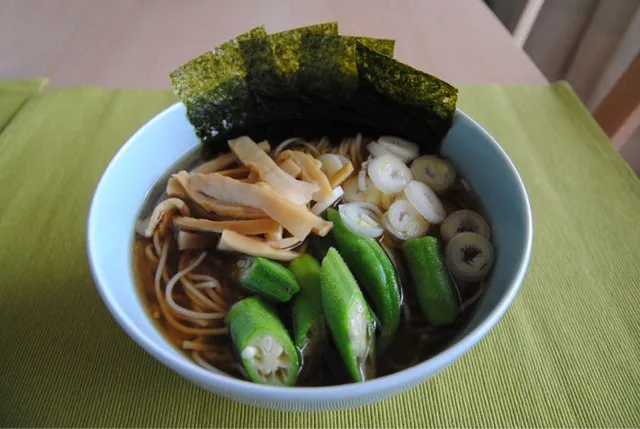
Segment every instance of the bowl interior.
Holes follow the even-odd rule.
[[[259,386],[225,376],[215,376],[198,367],[173,347],[156,328],[145,310],[135,287],[132,263],[132,249],[134,224],[145,197],[156,181],[199,142],[186,118],[184,105],[177,103],[163,112],[138,131],[116,155],[105,172],[96,190],[89,215],[88,238],[89,259],[101,295],[114,316],[129,335],[161,361],[191,380],[205,386],[239,394],[269,395],[277,390],[282,400],[305,401],[307,392],[330,388],[336,401],[368,393],[372,390],[402,388],[433,375],[466,352],[497,322],[513,299],[526,271],[531,248],[532,228],[529,204],[521,179],[505,153],[487,132],[462,112],[457,112],[452,129],[443,143],[442,150],[477,192],[492,226],[492,239],[496,248],[496,262],[485,294],[469,324],[450,347],[428,361],[396,374],[348,388],[337,387],[284,389]]]
[[[172,346],[157,329],[146,311],[136,288],[133,270],[133,227],[146,196],[158,179],[199,142],[192,127],[186,118],[186,112],[182,104],[176,104],[161,113],[134,134],[116,155],[103,175],[94,196],[89,217],[88,243],[90,260],[99,290],[108,307],[126,331],[136,339],[145,338],[159,348],[166,358],[186,360],[184,356]],[[153,353],[166,363],[166,359]]]
[[[442,154],[449,159],[477,193],[488,218],[496,254],[495,264],[487,283],[487,289],[470,322],[458,336],[459,339],[472,331],[497,308],[501,300],[511,293],[519,270],[528,263],[532,237],[531,211],[524,186],[515,168],[505,153],[482,127],[465,115],[458,112],[454,120],[454,125],[442,144]]]

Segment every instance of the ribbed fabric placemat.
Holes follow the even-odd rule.
[[[13,80],[0,81],[0,130],[1,132],[15,114],[28,100],[31,96],[40,92],[48,82],[48,79],[19,79]]]
[[[431,381],[399,397],[359,409],[324,413],[285,413],[242,406],[195,387],[156,361],[128,338],[111,317],[96,292],[86,260],[85,231],[88,205],[99,176],[120,144],[145,121],[175,100],[168,92],[74,88],[53,90],[31,97],[0,134],[0,426],[253,426],[276,427],[305,426],[323,427],[526,426],[639,426],[640,416],[640,183],[568,87],[562,83],[551,87],[469,86],[462,88],[460,106],[496,136],[520,170],[531,198],[535,223],[534,249],[529,273],[513,306],[494,330],[464,358]]]

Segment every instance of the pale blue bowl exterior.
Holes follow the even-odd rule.
[[[283,388],[258,385],[202,369],[179,353],[155,330],[135,292],[131,262],[131,233],[145,191],[180,155],[198,143],[186,118],[184,105],[176,103],[147,123],[127,141],[106,169],[95,192],[89,215],[87,236],[89,260],[98,289],[106,305],[123,328],[137,343],[163,363],[191,381],[220,395],[248,404],[282,410],[322,411],[356,407],[391,397],[428,380],[455,361],[483,338],[504,314],[514,298],[525,276],[532,250],[533,228],[531,210],[525,187],[516,169],[502,148],[483,128],[461,111],[456,112],[453,127],[443,142],[442,150],[477,192],[492,226],[492,240],[496,248],[496,263],[487,284],[488,289],[470,323],[451,346],[427,361],[403,371],[363,383],[321,388]],[[153,158],[149,158],[150,153],[158,154]]]

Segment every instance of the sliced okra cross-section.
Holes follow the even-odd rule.
[[[299,355],[285,327],[270,305],[258,297],[249,297],[238,302],[231,308],[226,319],[234,346],[240,358],[244,369],[249,379],[254,382],[263,384],[293,386],[297,380],[300,364]]]

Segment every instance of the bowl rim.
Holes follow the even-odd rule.
[[[531,256],[533,240],[533,220],[529,198],[521,177],[514,164],[493,136],[472,118],[458,108],[455,114],[466,120],[494,146],[503,161],[515,178],[525,206],[526,223],[524,256],[521,260],[514,280],[488,316],[455,343],[427,360],[403,370],[387,375],[360,383],[350,383],[341,385],[313,387],[284,387],[263,385],[212,372],[185,358],[168,354],[154,341],[146,336],[126,314],[107,285],[103,273],[104,267],[96,264],[96,206],[101,197],[104,184],[109,178],[114,167],[145,130],[164,121],[165,117],[172,115],[184,108],[182,102],[176,102],[153,117],[142,126],[121,146],[104,171],[95,189],[90,206],[87,225],[87,252],[90,268],[98,291],[105,304],[122,329],[146,351],[170,368],[191,380],[198,380],[201,385],[212,386],[244,396],[295,402],[305,402],[309,400],[341,400],[382,391],[386,391],[409,384],[413,381],[422,379],[425,374],[435,374],[457,360],[474,346],[497,324],[513,301],[526,275]]]

